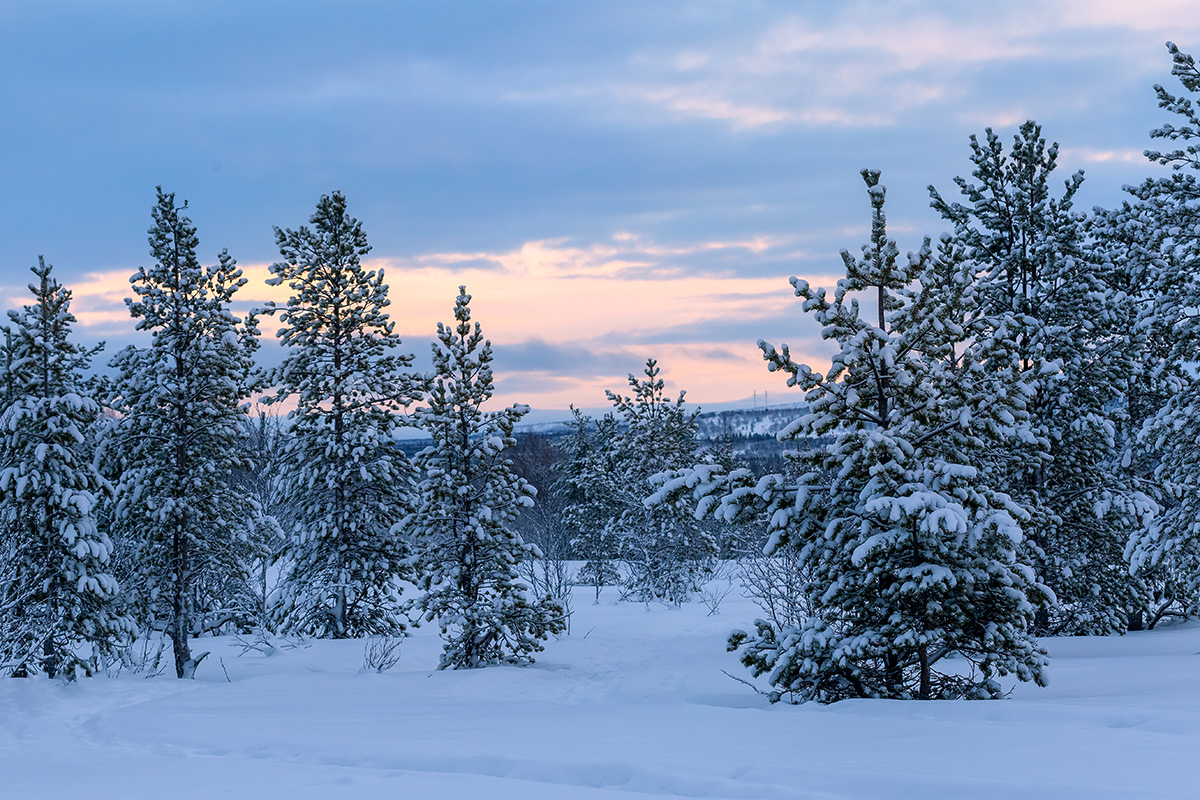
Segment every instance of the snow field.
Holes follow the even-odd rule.
[[[550,642],[534,666],[436,672],[441,645],[435,626],[425,626],[404,643],[401,662],[387,674],[362,673],[362,641],[315,641],[307,648],[240,656],[231,638],[198,640],[195,650],[213,650],[192,681],[126,674],[67,685],[43,679],[0,681],[0,795],[9,798],[188,798],[250,796],[303,798],[612,798],[644,795],[725,798],[1191,798],[1200,779],[1200,628],[1196,623],[1118,637],[1046,640],[1052,657],[1049,688],[1018,685],[1008,701],[848,701],[830,706],[774,706],[721,672],[749,677],[723,643],[730,628],[749,626],[757,612],[752,603],[731,593],[715,617],[699,602],[676,608],[615,603],[611,588],[592,606],[590,588],[578,587],[571,635]]]

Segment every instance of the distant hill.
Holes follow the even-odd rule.
[[[804,404],[789,404],[776,406],[727,410],[701,413],[697,419],[699,438],[703,441],[718,441],[724,439],[735,441],[769,438],[773,439],[781,429],[798,417],[808,413],[808,406]]]
[[[798,448],[795,442],[781,443],[776,438],[777,433],[792,421],[809,412],[807,404],[797,403],[702,412],[697,418],[697,433],[700,443],[712,449],[728,448],[737,460],[760,473],[783,471],[782,452]],[[517,437],[538,436],[554,440],[570,431],[564,417],[557,419],[542,419],[518,425],[515,431]],[[428,437],[403,439],[396,444],[407,452],[413,455],[429,443]]]
[[[805,403],[774,406],[725,410],[703,413],[697,418],[698,436],[702,444],[714,449],[728,449],[738,462],[749,467],[757,474],[785,472],[783,452],[797,449],[796,442],[779,442],[775,435],[792,421],[808,412],[809,408]]]
[[[729,409],[703,412],[697,417],[698,437],[702,442],[714,442],[726,439],[734,441],[773,439],[779,430],[798,417],[809,412],[806,404],[799,403],[752,408]],[[565,419],[552,419],[526,422],[517,426],[517,433],[538,433],[552,437],[564,434],[568,429]]]

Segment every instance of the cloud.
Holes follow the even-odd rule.
[[[514,102],[552,102],[660,110],[667,120],[703,119],[726,123],[735,131],[789,127],[881,127],[932,104],[967,95],[976,71],[985,64],[1041,57],[1051,49],[1040,31],[1032,31],[1026,21],[1014,15],[992,14],[989,20],[955,18],[938,10],[894,9],[894,4],[854,3],[823,20],[795,13],[768,16],[756,25],[734,26],[724,38],[670,45],[654,44],[634,51],[618,71],[620,77],[592,83],[573,74],[571,83],[506,95]]]
[[[1195,7],[1193,0],[1140,0],[1136,5],[1122,0],[1062,0],[1064,1],[1043,9],[1049,11],[1057,26],[1068,30],[1076,28],[1091,27],[1160,32],[1176,27],[1179,32],[1195,34],[1200,25],[1194,13]]]
[[[609,88],[608,92],[614,99],[627,103],[638,103],[653,107],[659,107],[680,118],[697,118],[728,123],[734,130],[745,130],[802,124],[824,126],[880,126],[888,123],[891,118],[882,114],[821,104],[810,104],[806,106],[758,104],[739,102],[729,96],[736,94],[711,85],[655,86],[619,85]]]
[[[890,231],[935,234],[947,226],[928,210],[927,185],[953,190],[952,176],[970,173],[966,136],[989,124],[1000,132],[1031,117],[1044,122],[1047,137],[1062,142],[1062,170],[1088,167],[1081,207],[1119,203],[1122,183],[1137,183],[1149,129],[1165,120],[1149,86],[1173,81],[1162,41],[1200,42],[1200,21],[1189,0],[1066,0],[1058,4],[1021,0],[982,4],[849,0],[843,3],[706,4],[620,0],[599,4],[445,5],[346,4],[335,13],[305,0],[280,6],[215,0],[207,4],[14,4],[3,11],[7,46],[0,49],[1,95],[10,123],[0,127],[5,195],[0,198],[0,264],[21,265],[43,251],[76,293],[81,335],[135,340],[123,303],[130,271],[146,259],[145,233],[156,183],[187,197],[207,261],[224,245],[247,266],[237,312],[288,294],[261,283],[276,252],[271,226],[302,224],[320,194],[341,188],[371,237],[371,265],[385,268],[393,288],[391,313],[420,354],[437,321],[448,319],[459,283],[475,294],[474,309],[514,375],[541,376],[539,403],[569,399],[569,386],[592,394],[636,368],[643,349],[653,350],[696,397],[721,399],[768,386],[752,342],[793,337],[822,357],[785,282],[792,273],[829,286],[840,268],[839,249],[856,252],[870,221],[857,169],[878,166],[889,186]],[[9,303],[24,302],[24,271],[10,265],[0,276]],[[564,378],[522,366],[541,362],[569,371]],[[261,323],[268,339],[278,323]]]
[[[426,269],[456,272],[491,271],[506,271],[505,264],[485,254],[457,253],[435,253],[417,256],[410,259],[375,259],[370,262],[386,269]]]
[[[129,277],[133,270],[114,270],[88,273],[80,278],[69,279],[56,270],[51,274],[72,292],[71,311],[77,320],[77,326],[91,338],[100,338],[112,333],[126,335],[131,334],[134,324],[124,303],[124,298],[132,296],[129,281]],[[8,308],[15,309],[32,303],[33,299],[26,285],[16,283],[14,274],[0,286],[0,295]]]
[[[1060,162],[1064,164],[1075,162],[1080,162],[1092,164],[1113,162],[1134,163],[1144,166],[1147,162],[1143,149],[1128,148],[1124,149],[1106,149],[1065,147],[1060,149]]]
[[[696,348],[684,348],[680,352],[689,358],[711,362],[719,362],[723,361],[734,362],[742,362],[745,357],[743,353],[739,353],[724,347],[698,347]]]
[[[1000,125],[1039,115],[1035,102],[1057,92],[1058,84],[1052,77],[1026,94],[1025,106],[996,114],[988,109],[999,88],[993,74],[1035,64],[1049,75],[1062,71],[1056,65],[1113,58],[1115,41],[1123,37],[1121,55],[1127,57],[1129,32],[1136,31],[1140,42],[1150,44],[1158,37],[1200,33],[1200,22],[1180,23],[1187,0],[1162,0],[1151,10],[1117,1],[1092,4],[1078,0],[1052,7],[1030,0],[971,8],[949,3],[852,2],[821,11],[771,4],[737,21],[720,19],[722,35],[681,36],[638,46],[601,75],[568,71],[560,82],[542,72],[537,86],[504,92],[504,98],[514,103],[561,104],[619,120],[624,113],[658,123],[704,120],[727,124],[732,131],[779,131],[786,128],[873,128],[915,122],[915,115],[953,103],[960,118]],[[1141,69],[1162,68],[1148,48],[1136,61]]]
[[[528,397],[532,395],[556,395],[564,393],[576,394],[580,384],[578,380],[570,376],[541,373],[517,372],[504,374],[496,380],[496,391],[503,397]]]
[[[426,269],[465,275],[477,272],[495,272],[516,278],[549,277],[568,280],[599,279],[618,281],[635,280],[670,280],[707,275],[735,275],[751,264],[804,257],[802,253],[787,249],[788,238],[761,236],[732,241],[708,240],[662,244],[642,235],[628,232],[616,232],[606,240],[582,242],[565,238],[524,242],[516,248],[502,252],[428,253],[405,258],[373,259],[367,263],[387,269],[390,274],[412,274]]]
[[[661,242],[645,234],[620,231],[598,241],[539,240],[503,252],[421,253],[398,259],[371,259],[365,266],[385,269],[392,302],[389,314],[403,333],[406,352],[415,352],[421,369],[428,369],[428,347],[438,322],[449,319],[459,282],[473,295],[472,312],[494,344],[500,402],[532,402],[544,408],[601,399],[605,389],[617,388],[651,356],[670,364],[669,376],[699,399],[721,400],[744,395],[743,381],[762,379],[756,339],[804,330],[779,258],[794,251],[794,242],[759,235],[741,239]],[[80,336],[117,338],[118,342],[138,341],[123,301],[130,294],[128,269],[89,274],[74,285]],[[269,300],[284,305],[290,292],[287,286],[267,286],[268,263],[241,264],[246,281],[233,308],[240,315]],[[278,363],[284,352],[274,342],[279,320],[268,315],[259,321],[265,343],[258,360],[267,366]],[[803,336],[801,351],[825,352],[813,336]],[[834,275],[809,275],[815,283],[832,283]],[[773,264],[769,275],[759,275],[763,263]],[[518,390],[534,393],[532,397],[515,396]]]
[[[798,313],[799,309],[794,304],[781,313],[746,316],[733,314],[721,317],[707,318],[659,329],[610,334],[609,340],[618,339],[644,345],[663,344],[691,344],[703,342],[741,342],[751,345],[763,338],[772,340],[781,336],[797,346],[803,341],[810,349],[822,349],[820,330],[814,321]]]
[[[542,373],[556,376],[561,380],[580,378],[593,378],[621,373],[645,358],[626,347],[609,347],[601,349],[588,342],[551,343],[535,338],[513,343],[499,343],[494,346],[496,357],[496,371],[501,372]]]

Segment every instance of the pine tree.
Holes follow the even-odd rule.
[[[1145,515],[1146,524],[1131,534],[1126,549],[1133,570],[1157,587],[1151,625],[1165,613],[1200,614],[1200,380],[1184,365],[1194,365],[1200,342],[1200,191],[1195,171],[1200,170],[1200,113],[1190,97],[1174,95],[1158,84],[1159,106],[1183,118],[1182,126],[1166,124],[1151,133],[1152,137],[1183,144],[1171,152],[1147,151],[1148,158],[1173,169],[1168,177],[1148,180],[1133,192],[1138,202],[1127,206],[1120,232],[1140,247],[1138,262],[1145,263],[1143,325],[1155,347],[1149,353],[1147,373],[1150,401],[1139,440],[1151,495],[1161,504],[1156,516]],[[1200,93],[1200,72],[1193,58],[1170,42],[1167,46],[1173,60],[1173,73],[1189,93]]]
[[[1128,628],[1134,630],[1154,625],[1161,615],[1179,606],[1183,591],[1177,572],[1168,563],[1146,563],[1144,553],[1134,554],[1150,523],[1170,501],[1168,490],[1154,477],[1162,458],[1144,433],[1166,406],[1191,380],[1185,365],[1186,357],[1176,343],[1175,322],[1180,316],[1180,282],[1188,280],[1170,231],[1179,229],[1160,220],[1161,205],[1154,199],[1153,181],[1137,188],[1128,187],[1136,199],[1111,210],[1097,209],[1090,226],[1094,261],[1104,265],[1106,282],[1116,291],[1108,311],[1131,356],[1127,373],[1117,378],[1123,384],[1122,397],[1108,409],[1119,459],[1109,467],[1113,484],[1126,490],[1113,496],[1124,522],[1125,557],[1136,561],[1131,577],[1143,600],[1129,609]]]
[[[766,674],[774,689],[772,696],[829,702],[849,697],[932,698],[1000,696],[999,675],[1044,683],[1045,653],[1030,636],[1036,606],[1049,598],[1018,555],[1024,509],[990,485],[992,466],[1014,457],[1036,459],[1042,445],[1027,428],[1025,404],[1034,391],[1020,379],[1012,340],[995,334],[980,310],[973,273],[955,242],[944,237],[935,254],[927,244],[904,264],[887,234],[879,172],[863,171],[873,210],[871,239],[860,260],[843,251],[846,274],[831,297],[792,277],[796,295],[839,348],[826,375],[793,361],[788,348],[759,342],[771,371],[786,373],[788,385],[803,388],[810,411],[778,434],[806,448],[789,454],[801,476],[795,484],[779,473],[757,479],[746,469],[727,472],[717,465],[699,466],[668,481],[653,500],[671,499],[689,491],[701,501],[697,511],[730,521],[767,520],[767,555],[790,551],[804,582],[802,603],[813,615],[797,626],[758,620],[754,635],[735,631],[729,642],[756,676]]]
[[[613,406],[618,428],[611,440],[616,518],[609,524],[619,552],[629,571],[626,580],[627,596],[643,601],[666,600],[677,604],[686,600],[710,574],[717,547],[714,537],[696,520],[688,503],[661,503],[650,509],[643,502],[654,490],[652,477],[694,464],[698,455],[695,419],[699,411],[686,410],[683,391],[673,402],[665,396],[665,384],[656,361],[648,358],[643,379],[629,374],[630,396],[605,392]]]
[[[288,354],[269,379],[278,389],[271,402],[293,399],[298,403],[276,465],[276,502],[288,511],[283,523],[292,540],[281,558],[283,566],[274,614],[281,627],[299,633],[335,638],[400,634],[404,629],[399,580],[409,575],[407,545],[398,526],[411,513],[415,471],[405,453],[393,443],[396,433],[407,422],[401,413],[420,396],[424,384],[411,370],[412,356],[398,353],[401,342],[386,311],[390,303],[383,270],[367,270],[360,260],[371,250],[360,222],[348,215],[344,196],[336,192],[321,198],[307,228],[275,230],[282,261],[271,266],[271,285],[286,284],[293,291],[286,307],[277,311],[281,324],[278,335]]]
[[[1129,487],[1114,479],[1122,456],[1112,416],[1124,393],[1123,378],[1134,371],[1132,342],[1122,335],[1121,302],[1087,246],[1084,217],[1073,210],[1073,198],[1083,182],[1082,172],[1072,175],[1057,199],[1050,188],[1059,147],[1047,144],[1036,122],[1023,123],[1007,154],[999,137],[989,128],[985,143],[971,137],[972,181],[955,179],[968,204],[950,203],[931,186],[932,206],[954,225],[953,235],[978,277],[980,301],[991,331],[1002,331],[1015,342],[1021,380],[1035,389],[1029,405],[1033,431],[1050,444],[1044,460],[1031,462],[1016,459],[1000,485],[1030,513],[1026,542],[1040,579],[1052,589],[1058,602],[1040,610],[1038,628],[1043,633],[1107,633],[1124,631],[1130,611],[1142,606],[1143,590],[1124,565],[1123,546],[1137,506]]]
[[[563,513],[564,521],[572,529],[571,547],[576,556],[584,562],[576,577],[578,581],[593,586],[597,603],[603,586],[618,582],[621,576],[614,563],[616,556],[616,543],[612,524],[619,512],[616,505],[617,481],[613,442],[617,431],[616,417],[610,412],[596,421],[572,406],[573,419],[569,424],[571,431],[561,444],[565,457],[563,476],[555,489],[567,499]]]
[[[11,328],[4,327],[4,340],[0,344],[0,414],[7,408],[16,395],[16,377],[13,368],[16,357],[15,349],[16,345]]]
[[[70,311],[71,293],[50,276],[52,269],[42,258],[32,270],[38,281],[29,286],[36,302],[19,313],[11,311],[5,375],[8,396],[0,422],[0,553],[6,568],[0,578],[0,671],[21,676],[39,672],[72,678],[79,673],[91,674],[106,660],[116,655],[131,631],[131,621],[115,612],[112,604],[118,588],[110,569],[111,539],[96,526],[96,507],[113,490],[95,466],[86,433],[101,412],[83,375],[96,351],[84,348],[69,340],[75,318]]]
[[[243,419],[243,427],[246,437],[243,443],[243,454],[249,464],[233,473],[232,480],[244,491],[255,499],[262,513],[261,524],[252,531],[253,538],[250,543],[254,559],[252,578],[254,594],[255,624],[262,632],[269,628],[271,619],[271,600],[274,574],[271,569],[286,550],[288,541],[278,521],[287,516],[287,510],[277,502],[275,469],[285,438],[283,417],[272,415],[260,408],[257,414]]]
[[[531,662],[546,638],[565,629],[564,609],[551,597],[534,598],[518,576],[517,564],[537,550],[511,528],[521,508],[532,506],[534,490],[524,480],[514,475],[506,452],[514,445],[513,428],[529,407],[517,405],[497,411],[483,411],[482,406],[493,394],[491,342],[483,338],[479,322],[471,323],[470,296],[461,286],[456,300],[454,326],[438,324],[438,341],[433,344],[433,379],[426,405],[416,413],[422,428],[434,441],[416,457],[424,476],[418,488],[419,503],[414,517],[420,544],[417,559],[422,596],[413,606],[429,620],[437,619],[445,642],[440,668],[474,668],[490,664]]]
[[[120,415],[106,448],[119,472],[115,521],[129,549],[135,585],[127,587],[148,623],[162,622],[172,643],[177,677],[190,679],[207,653],[194,657],[188,640],[201,631],[253,612],[233,604],[254,595],[246,583],[249,531],[259,523],[257,503],[229,479],[234,470],[245,465],[241,455],[243,402],[249,396],[257,331],[254,315],[242,320],[232,314],[229,305],[246,280],[227,251],[220,252],[218,264],[205,267],[198,262],[196,229],[175,203],[174,195],[158,188],[149,237],[153,265],[139,268],[130,281],[136,298],[125,301],[139,329],[150,333],[148,348],[127,347],[112,363],[118,371],[111,403]]]

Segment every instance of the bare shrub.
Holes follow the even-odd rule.
[[[401,657],[401,645],[404,637],[386,636],[375,636],[367,639],[364,646],[363,670],[381,673],[390,669],[398,663]]]
[[[235,636],[233,640],[234,645],[239,648],[238,658],[252,652],[259,653],[265,657],[269,657],[283,650],[290,650],[310,647],[311,643],[303,639],[280,636],[274,635],[264,628],[259,627],[252,634]]]
[[[110,672],[110,676],[120,673],[122,667],[127,668],[135,674],[140,674],[147,678],[155,677],[162,674],[172,662],[166,656],[167,639],[161,635],[150,634],[136,641],[126,652],[123,661],[120,665],[114,665],[115,672]]]
[[[697,596],[700,601],[708,610],[708,616],[713,616],[719,614],[720,605],[727,596],[733,591],[736,568],[734,562],[722,561],[716,564],[711,579],[698,590]]]
[[[571,590],[574,577],[567,560],[561,556],[561,552],[544,551],[540,557],[529,557],[523,561],[519,570],[522,577],[529,584],[532,594],[536,597],[550,596],[561,605],[564,610],[565,633],[570,636],[570,625],[573,612]]]
[[[809,570],[803,566],[796,551],[789,547],[782,547],[770,556],[757,552],[750,553],[740,561],[740,576],[744,596],[754,601],[778,630],[791,627],[798,627],[811,616],[812,609],[805,592],[805,587],[809,580]]]

